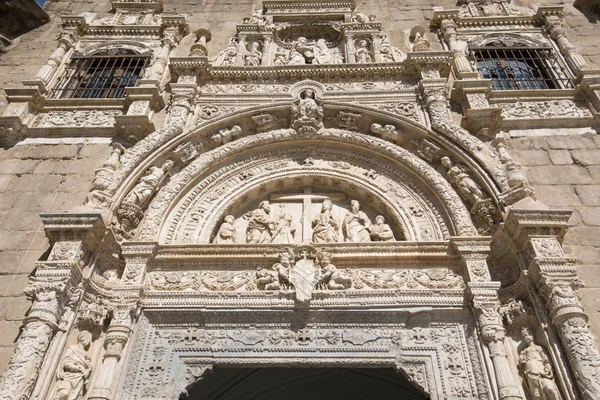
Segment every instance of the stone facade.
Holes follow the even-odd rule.
[[[0,155],[0,361],[4,373],[0,399],[49,399],[178,398],[219,365],[383,367],[397,369],[421,391],[436,399],[595,399],[600,397],[600,312],[599,295],[600,217],[599,60],[593,4],[481,2],[365,1],[231,1],[195,2],[151,1],[50,1],[44,6],[52,21],[28,33],[0,59],[0,138],[4,147]],[[123,99],[67,99],[52,94],[71,57],[91,55],[107,46],[117,46],[150,58],[136,86],[124,89]],[[499,43],[550,51],[568,72],[572,88],[498,91],[476,71],[472,51]]]

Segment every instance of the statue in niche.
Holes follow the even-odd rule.
[[[360,203],[356,200],[351,200],[351,208],[345,215],[343,223],[343,229],[347,242],[367,242],[371,241],[371,238],[369,230],[372,224],[368,216],[364,212],[360,210]]]
[[[559,390],[555,382],[551,364],[545,350],[540,346],[535,344],[532,330],[525,327],[520,331],[523,339],[527,346],[520,351],[519,356],[519,362],[526,384],[527,389],[534,400],[562,400]]]
[[[394,235],[389,225],[384,223],[385,221],[383,215],[378,215],[375,219],[375,224],[370,227],[370,233],[372,241],[395,241]]]
[[[331,290],[342,290],[350,288],[352,284],[352,279],[348,269],[348,272],[338,270],[331,262],[331,254],[324,251],[319,251],[316,256],[317,265],[322,269],[322,276],[320,282],[323,288]]]
[[[356,63],[371,63],[372,59],[369,48],[368,49],[368,44],[367,40],[363,39],[359,39],[357,43],[355,54]]]
[[[302,130],[308,130],[313,131],[323,127],[323,107],[316,102],[314,90],[306,89],[300,94],[300,98],[291,107],[292,121],[291,128],[301,131]]]
[[[296,227],[293,221],[292,215],[285,211],[285,206],[280,204],[280,214],[278,219],[276,228],[271,242],[273,243],[286,244],[295,243],[294,235],[296,231]]]
[[[273,265],[271,269],[260,269],[257,273],[257,287],[261,290],[286,290],[291,288],[291,285],[289,281],[289,272],[293,264],[294,256],[288,251],[284,251],[279,254],[279,262]]]
[[[275,230],[275,224],[270,214],[270,205],[268,201],[264,201],[259,204],[259,208],[253,211],[250,216],[246,234],[246,239],[247,243],[270,243],[272,239],[272,234]]]
[[[53,400],[74,400],[82,397],[86,386],[92,371],[90,356],[86,355],[92,340],[92,336],[90,332],[83,330],[77,335],[77,343],[72,345],[65,350],[65,355],[57,373],[56,393]]]
[[[164,162],[162,167],[153,166],[149,168],[144,176],[139,181],[133,189],[126,196],[123,201],[137,206],[143,208],[151,197],[161,184],[169,170],[173,169],[174,163],[171,159]]]
[[[333,206],[331,200],[325,199],[322,204],[321,212],[316,216],[314,218],[312,222],[313,230],[312,242],[317,243],[326,243],[339,242],[338,232],[339,226],[339,222],[332,212],[332,208]]]
[[[120,158],[126,149],[123,146],[117,142],[112,142],[112,150],[109,156],[103,164],[103,168],[107,168],[115,171],[119,168],[120,164]]]
[[[484,199],[485,196],[480,188],[474,180],[469,176],[467,167],[461,164],[453,164],[449,157],[446,156],[441,158],[441,165],[445,167],[448,171],[448,179],[453,186],[455,186],[469,203],[474,204]]]
[[[306,64],[306,60],[305,55],[312,58],[313,54],[312,51],[313,51],[312,47],[308,44],[308,40],[304,37],[299,37],[293,44],[287,58],[286,64],[293,65],[297,65]]]
[[[245,65],[248,66],[257,66],[261,65],[262,56],[262,52],[259,49],[259,43],[256,41],[252,41],[254,42],[251,42],[249,51],[244,55]]]
[[[223,244],[234,243],[234,239],[236,230],[233,224],[235,219],[233,215],[228,215],[224,218],[224,222],[221,225],[218,232],[217,236],[214,238],[213,243],[218,244]]]

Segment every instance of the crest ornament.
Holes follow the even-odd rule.
[[[320,280],[322,276],[321,269],[315,265],[314,258],[315,250],[310,246],[300,246],[294,250],[296,255],[300,257],[290,269],[289,275],[290,277],[290,281],[294,286],[296,290],[296,299],[300,302],[306,302],[311,300],[313,291]]]

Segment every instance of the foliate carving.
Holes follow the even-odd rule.
[[[202,147],[200,144],[196,144],[189,142],[184,142],[176,147],[173,151],[173,153],[184,165],[188,164],[199,155]]]
[[[292,121],[291,128],[298,131],[300,133],[306,133],[315,132],[323,128],[323,108],[320,101],[316,100],[314,91],[310,89],[305,89],[300,95],[299,99],[295,101],[291,108]]]
[[[114,126],[115,121],[114,117],[118,115],[122,115],[122,112],[118,110],[106,110],[102,111],[90,110],[79,110],[77,111],[49,111],[48,113],[40,114],[33,123],[33,126],[42,128],[51,127],[73,126],[74,127],[110,127]]]
[[[287,121],[283,118],[279,118],[270,114],[260,114],[251,117],[254,122],[255,122],[257,126],[256,130],[258,134],[259,133],[266,132],[271,130],[284,128],[287,124],[286,123]]]
[[[80,332],[77,337],[77,343],[68,347],[65,353],[56,376],[57,380],[54,399],[59,400],[75,400],[84,395],[87,389],[86,387],[92,371],[91,358],[86,354],[89,348],[92,340],[92,334],[84,330]]]
[[[576,380],[579,384],[582,391],[583,399],[590,400],[597,398],[600,394],[600,355],[585,320],[580,317],[567,319],[559,328],[559,332],[562,341],[567,351],[567,355],[574,371]]]
[[[534,400],[561,400],[562,397],[556,384],[551,363],[545,350],[534,342],[533,332],[529,329],[525,327],[521,330],[522,337],[526,345],[519,353],[519,364],[524,377],[527,389]]]
[[[443,269],[430,269],[428,270],[354,270],[354,283],[353,287],[356,289],[420,289],[424,288],[429,289],[463,289],[465,286],[463,278],[455,272]]]
[[[502,108],[504,117],[508,119],[534,119],[557,118],[567,118],[588,117],[592,115],[585,104],[573,102],[572,100],[554,100],[552,101],[529,102],[507,103],[497,104]]]

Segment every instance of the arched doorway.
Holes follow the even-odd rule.
[[[405,378],[391,368],[235,368],[215,367],[212,373],[207,376],[190,390],[188,400],[347,400],[351,399],[370,400],[389,400],[393,399],[414,400],[430,399],[428,395],[414,386]]]

